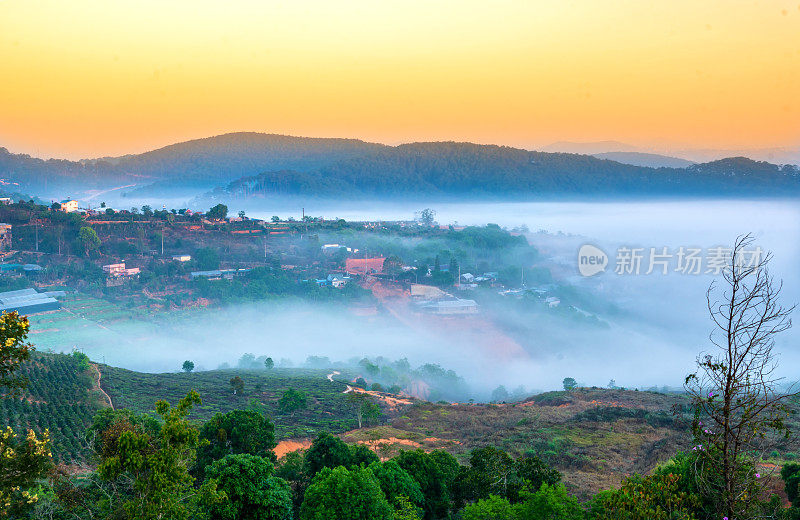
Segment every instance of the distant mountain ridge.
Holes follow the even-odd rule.
[[[800,191],[797,168],[735,158],[684,167],[650,167],[579,154],[539,152],[503,146],[448,142],[414,143],[390,146],[351,139],[309,138],[242,132],[183,142],[138,155],[81,161],[43,160],[11,153],[0,147],[0,178],[19,183],[20,191],[74,194],[79,190],[102,189],[133,184],[140,186],[139,195],[146,196],[178,188],[199,194],[213,189],[216,196],[252,197],[273,194],[295,194],[336,197],[344,195],[413,197],[420,195],[489,196],[498,197],[613,195],[797,195]]]
[[[595,157],[601,159],[606,159],[630,165],[656,168],[664,167],[671,168],[685,168],[697,163],[684,159],[657,154],[638,152],[606,152],[591,154]]]
[[[559,141],[541,148],[541,151],[560,153],[573,153],[600,156],[621,162],[638,165],[645,165],[642,158],[637,158],[636,154],[648,154],[697,163],[709,162],[734,157],[746,157],[755,161],[764,161],[776,164],[792,164],[800,167],[800,145],[768,148],[728,149],[699,149],[672,147],[668,149],[657,147],[640,147],[616,141],[577,142]],[[674,167],[681,167],[663,162],[659,163],[651,162],[656,167],[660,165]]]

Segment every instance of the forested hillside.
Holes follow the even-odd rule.
[[[540,196],[562,197],[607,195],[611,196],[750,195],[788,195],[800,193],[800,174],[795,166],[781,167],[744,158],[734,158],[683,168],[652,168],[629,165],[585,155],[533,152],[513,148],[462,143],[417,143],[378,150],[309,172],[283,170],[266,172],[236,181],[214,191],[214,197],[246,197],[276,195],[312,195],[331,198],[349,195],[398,197],[425,196],[507,197]]]
[[[0,148],[0,177],[33,193],[56,190],[75,194],[90,189],[135,186],[133,194],[141,196],[168,192],[174,189],[195,190],[198,194],[215,187],[216,196],[242,196],[286,194],[334,197],[353,193],[365,196],[411,197],[421,195],[486,197],[629,195],[790,195],[800,193],[800,179],[797,168],[737,158],[679,168],[654,168],[624,164],[587,155],[537,152],[501,146],[448,142],[412,143],[393,147],[349,139],[305,138],[255,133],[233,133],[180,143],[137,155],[77,161],[35,159]]]

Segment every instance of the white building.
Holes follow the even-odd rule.
[[[473,300],[465,299],[457,299],[453,300],[440,300],[428,302],[424,302],[419,305],[422,310],[431,314],[442,315],[453,315],[476,314],[478,311],[477,303]]]
[[[73,212],[77,212],[79,209],[78,205],[78,201],[70,199],[66,199],[61,201],[60,202],[60,209],[65,212],[69,213]]]
[[[191,261],[191,255],[176,255],[172,257],[173,262],[174,261],[181,262],[186,262]]]
[[[116,264],[111,264],[102,266],[103,271],[112,277],[133,276],[137,275],[141,272],[139,268],[126,268],[125,263],[118,263]]]

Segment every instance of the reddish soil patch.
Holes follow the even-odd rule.
[[[279,460],[280,459],[289,453],[300,450],[307,449],[311,446],[312,440],[285,440],[278,443],[274,450],[273,450]]]

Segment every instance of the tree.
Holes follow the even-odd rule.
[[[34,349],[32,345],[26,342],[27,337],[30,327],[27,317],[19,315],[15,310],[11,312],[0,315],[0,390],[9,391],[12,395],[16,395],[27,386],[27,378],[17,373],[19,366],[30,358],[30,354]]]
[[[593,512],[592,518],[599,520],[639,520],[645,518],[649,520],[696,520],[695,512],[699,505],[699,498],[680,489],[680,476],[673,474],[661,474],[644,477],[636,475],[625,480],[618,490],[605,491],[597,496],[591,505]]]
[[[492,391],[491,398],[491,402],[501,402],[509,400],[509,394],[505,386],[501,385]]]
[[[280,217],[276,215],[275,215],[271,217],[271,221],[274,223],[276,223],[280,222]]]
[[[452,495],[451,491],[459,466],[457,461],[450,455],[438,449],[428,453],[418,449],[411,451],[402,451],[394,460],[418,482],[425,499],[424,508],[425,516],[427,520],[446,517],[452,504]]]
[[[103,435],[103,456],[98,467],[98,473],[104,480],[117,482],[121,486],[129,486],[129,491],[120,495],[120,504],[114,507],[127,518],[133,520],[147,520],[155,518],[168,518],[178,520],[186,520],[194,514],[201,503],[212,504],[221,498],[214,488],[214,482],[207,483],[199,489],[194,488],[194,478],[189,474],[188,467],[192,464],[199,442],[199,433],[186,419],[193,406],[202,403],[196,391],[192,391],[173,408],[165,401],[156,402],[156,411],[162,420],[157,432],[153,433],[143,428],[115,421]]]
[[[570,391],[574,390],[577,386],[577,383],[575,379],[570,377],[566,377],[562,382],[563,387],[565,391]]]
[[[431,226],[435,223],[436,211],[430,208],[426,208],[420,211],[419,217],[419,221],[422,225],[427,226]]]
[[[254,354],[250,353],[246,353],[242,355],[237,364],[238,367],[248,369],[253,368],[258,366],[258,363],[256,363],[256,359]]]
[[[519,459],[515,462],[519,478],[531,489],[539,489],[543,483],[553,486],[561,481],[561,475],[557,470],[550,467],[540,458],[534,455],[528,454]]]
[[[53,202],[50,207],[51,210],[57,211],[61,210],[61,204],[58,202]]]
[[[200,269],[208,270],[219,269],[220,261],[218,250],[212,247],[204,247],[196,250],[193,257],[195,261]]]
[[[366,445],[356,444],[349,446],[350,456],[350,460],[349,467],[366,467],[380,460],[376,454],[370,449]]]
[[[264,365],[267,370],[271,370],[274,366],[274,362],[272,358],[271,357],[267,357],[264,362]]]
[[[716,283],[712,283],[707,292],[707,306],[715,328],[710,337],[715,352],[699,356],[697,360],[698,371],[686,377],[685,387],[691,398],[695,412],[693,431],[696,441],[695,451],[699,452],[696,475],[700,492],[716,505],[718,516],[738,519],[747,518],[764,494],[766,483],[758,473],[757,459],[774,444],[776,434],[789,435],[785,420],[790,412],[784,401],[797,394],[793,392],[779,392],[777,386],[781,380],[775,373],[777,362],[773,349],[775,336],[791,326],[790,314],[794,307],[786,308],[779,303],[781,284],[775,284],[768,271],[771,254],[757,255],[751,235],[744,235],[737,238],[721,272],[724,288],[718,292]]]
[[[273,475],[274,467],[271,461],[258,456],[247,454],[229,454],[214,463],[206,469],[206,479],[216,481],[218,490],[225,493],[226,499],[210,506],[211,517],[226,520],[291,520],[293,503],[290,487],[286,481]]]
[[[141,210],[142,214],[146,217],[149,218],[153,216],[153,211],[151,206],[147,205],[142,205]]]
[[[20,517],[36,503],[38,497],[28,491],[37,480],[45,476],[52,466],[52,458],[48,429],[38,436],[30,429],[24,440],[20,440],[9,425],[4,431],[0,431],[0,518],[13,518]],[[30,358],[33,346],[25,342],[29,328],[27,317],[21,317],[15,312],[0,314],[0,397],[15,396],[28,385],[25,376],[16,375],[19,366]]]
[[[241,219],[244,219],[246,215],[246,212],[244,210],[240,210],[238,213],[238,217]]]
[[[353,391],[348,393],[348,400],[355,411],[358,423],[358,427],[361,428],[364,421],[370,422],[378,419],[382,414],[380,407],[369,398],[367,394]]]
[[[393,520],[393,511],[382,491],[378,481],[368,468],[356,468],[349,470],[343,467],[338,467],[334,469],[324,468],[313,480],[306,491],[300,511],[300,520]]]
[[[234,395],[243,393],[244,389],[244,381],[238,375],[230,379],[229,383],[233,390]]]
[[[795,508],[800,508],[800,464],[796,463],[787,463],[781,470],[781,476],[784,481],[786,493],[789,500]]]
[[[311,478],[324,468],[335,468],[339,466],[350,466],[352,460],[350,448],[343,441],[327,432],[321,432],[313,442],[305,454],[304,465],[305,473]]]
[[[200,439],[205,442],[197,449],[197,460],[194,472],[201,476],[203,469],[213,462],[231,454],[247,454],[261,457],[274,462],[276,458],[273,450],[276,446],[273,423],[263,415],[253,410],[234,410],[225,414],[219,413],[203,425],[200,431]]]
[[[394,279],[396,276],[402,272],[403,262],[401,258],[396,255],[391,255],[385,258],[383,266],[383,272],[389,275]]]
[[[293,416],[296,411],[307,408],[307,396],[305,392],[293,389],[290,388],[284,392],[278,403],[279,408],[282,413],[288,413]]]
[[[470,467],[459,476],[459,487],[464,498],[469,500],[486,499],[491,495],[495,495],[507,499],[515,501],[522,483],[517,474],[517,470],[514,460],[504,451],[494,447],[485,447],[472,450],[470,457]]]
[[[182,370],[186,373],[190,373],[194,370],[195,366],[196,365],[192,362],[193,361],[187,360],[183,362],[182,366]]]
[[[544,483],[536,492],[521,491],[522,502],[514,506],[520,519],[554,520],[584,520],[585,512],[575,497],[569,495],[563,484],[557,484],[553,486]],[[637,520],[649,519],[648,515],[643,517],[637,517]]]
[[[421,508],[424,502],[424,497],[418,482],[413,479],[409,473],[402,469],[396,461],[392,460],[382,462],[374,462],[368,466],[377,479],[383,492],[390,503],[396,508],[401,506],[402,499],[406,499],[417,508]]]
[[[206,213],[206,217],[212,220],[223,220],[227,217],[228,207],[224,204],[221,203],[214,206]]]
[[[395,505],[394,520],[422,520],[422,514],[419,508],[412,503],[409,499],[403,496],[399,496]]]
[[[20,440],[9,425],[4,431],[0,431],[0,489],[0,518],[22,518],[25,512],[32,508],[38,499],[37,495],[30,492],[37,480],[43,478],[53,466],[49,435],[47,429],[39,437],[30,429],[25,439]]]
[[[509,501],[501,497],[492,495],[487,498],[468,505],[462,511],[461,516],[462,520],[517,520],[518,516]]]
[[[88,257],[90,253],[97,250],[101,243],[100,239],[94,229],[90,227],[85,226],[80,228],[78,237],[84,249],[86,256]]]

